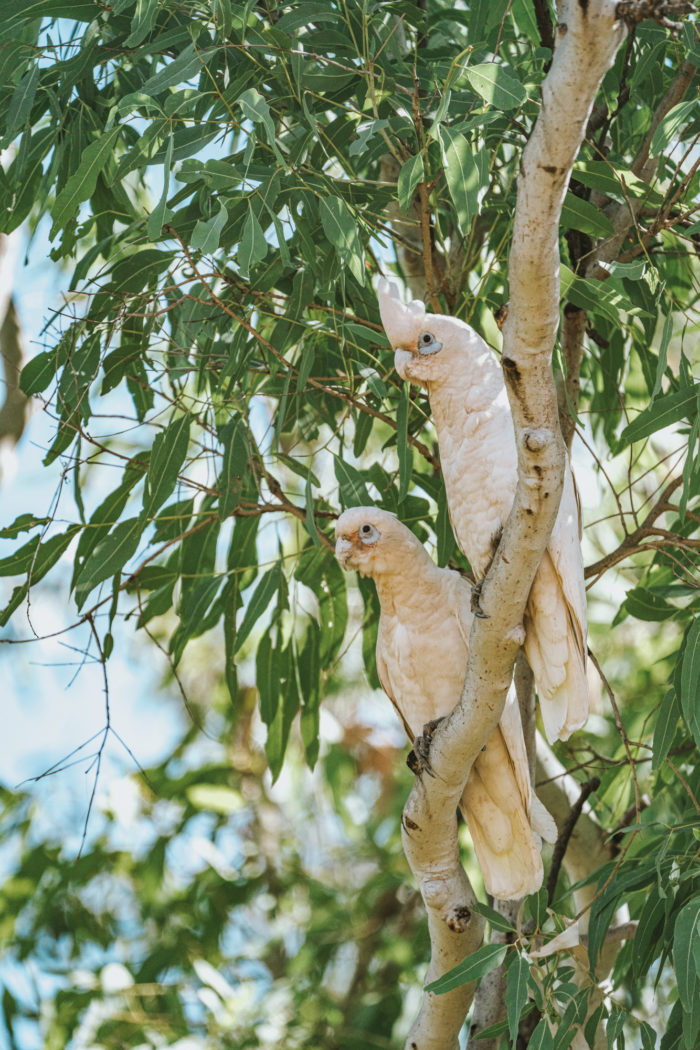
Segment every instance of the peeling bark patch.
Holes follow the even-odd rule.
[[[521,380],[521,375],[517,365],[513,359],[504,357],[502,360],[502,365],[507,380],[513,383],[517,383]]]
[[[461,933],[465,931],[471,919],[471,910],[466,906],[460,906],[455,908],[450,916],[447,920],[447,926],[452,932]]]

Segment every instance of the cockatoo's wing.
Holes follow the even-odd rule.
[[[567,462],[561,504],[549,544],[533,583],[525,616],[526,636],[525,650],[536,680],[545,732],[548,740],[565,739],[585,724],[588,716],[589,699],[585,665],[586,657],[586,599],[580,543],[580,510],[572,473]]]
[[[492,896],[504,899],[517,899],[540,888],[543,876],[539,836],[549,841],[556,837],[556,826],[545,808],[534,795],[530,781],[528,760],[517,698],[512,685],[507,696],[501,721],[487,742],[485,750],[478,756],[464,790],[461,806],[470,831],[487,890]],[[471,590],[466,581],[456,577],[453,585],[454,611],[467,646],[473,618],[470,608]]]
[[[514,686],[512,684],[507,695],[502,716],[499,724],[515,775],[520,795],[530,815],[532,789],[529,772],[529,765],[518,700]]]
[[[543,867],[538,840],[530,826],[529,809],[521,794],[518,778],[499,725],[494,731],[475,763],[463,792],[461,803],[488,892],[494,897],[502,899],[518,899],[539,889],[543,879]]]
[[[376,650],[376,663],[378,676],[383,690],[391,702],[401,722],[408,737],[412,742],[415,738],[415,735],[407,721],[395,697],[390,675],[389,668],[384,653],[384,641],[382,634],[381,621],[378,632]]]
[[[560,506],[548,547],[556,570],[561,580],[562,589],[570,611],[577,644],[584,658],[586,650],[586,623],[587,617],[586,596],[581,548],[581,508],[574,477],[567,457],[562,496]]]

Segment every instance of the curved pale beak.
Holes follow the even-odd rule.
[[[339,537],[336,542],[335,551],[336,557],[340,563],[345,567],[352,553],[353,549],[352,541],[342,537]]]

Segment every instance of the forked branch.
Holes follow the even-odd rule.
[[[456,926],[455,919],[470,909],[470,889],[458,854],[455,812],[474,759],[500,719],[517,652],[524,638],[523,613],[532,582],[550,537],[562,491],[566,452],[561,436],[551,358],[559,317],[559,273],[558,224],[571,170],[582,141],[597,89],[626,33],[617,20],[613,0],[590,0],[586,3],[563,3],[553,64],[543,86],[540,114],[522,158],[509,273],[511,295],[509,315],[504,326],[503,360],[518,449],[518,482],[514,502],[498,549],[482,589],[481,604],[489,618],[475,620],[471,634],[469,663],[462,698],[450,716],[438,726],[431,743],[430,761],[435,776],[419,775],[404,810],[403,837],[405,851],[428,908],[432,955],[428,976],[434,979],[473,950],[474,928],[471,920]],[[424,993],[420,1013],[408,1036],[406,1050],[455,1050],[472,990],[466,987],[459,1002],[444,1002],[449,997]]]

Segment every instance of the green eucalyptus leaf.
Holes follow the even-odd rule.
[[[373,501],[371,499],[361,472],[337,455],[334,459],[335,475],[339,485],[342,503],[346,507],[370,505]]]
[[[146,478],[143,503],[143,513],[149,519],[172,493],[185,460],[189,444],[189,437],[191,420],[189,415],[183,415],[170,423],[167,428],[155,436]]]
[[[19,130],[23,127],[29,118],[39,82],[40,72],[39,64],[35,63],[17,84],[11,98],[6,120],[3,149],[10,144]]]
[[[473,90],[478,94],[488,103],[499,109],[507,111],[521,106],[527,97],[527,92],[510,68],[502,63],[491,62],[467,67],[465,74]]]
[[[266,240],[261,226],[251,206],[246,219],[238,251],[238,261],[242,276],[247,279],[250,273],[251,268],[266,257],[269,246]]]
[[[399,489],[398,502],[402,503],[407,496],[412,477],[413,461],[413,449],[408,440],[408,415],[410,403],[408,385],[403,383],[397,411],[397,446],[399,466]]]
[[[502,963],[508,950],[508,946],[499,944],[488,944],[481,947],[438,979],[425,986],[426,990],[439,994],[443,994],[460,986],[479,979]]]
[[[214,252],[219,246],[221,234],[228,220],[228,211],[223,201],[219,201],[219,211],[207,221],[199,220],[196,225],[190,240],[190,246],[194,249],[198,249],[204,254]],[[264,258],[267,250],[267,244],[258,223],[256,232],[257,240],[253,251],[264,251],[260,258]],[[246,274],[251,263],[259,260],[251,258],[246,264],[242,264]],[[251,210],[249,218],[255,224],[257,222]],[[247,234],[244,228],[244,240]]]
[[[509,1033],[514,1048],[516,1043],[520,1018],[523,1009],[528,1000],[528,982],[530,971],[530,966],[526,958],[519,953],[516,953],[507,971],[505,1000]]]
[[[84,563],[75,583],[76,599],[80,607],[89,592],[98,584],[121,571],[132,556],[136,553],[144,531],[145,524],[141,517],[120,521],[95,547]]]
[[[321,197],[319,208],[324,231],[329,240],[335,247],[343,263],[347,265],[355,278],[360,284],[364,283],[364,267],[361,247],[354,218],[346,203],[340,198],[335,196]]]
[[[405,212],[409,210],[416,188],[424,179],[424,167],[422,155],[419,153],[404,163],[399,173],[397,186],[399,205]]]
[[[684,388],[657,398],[624,429],[619,438],[619,447],[623,448],[635,441],[645,438],[670,425],[683,419],[693,419],[697,411],[700,382],[693,386]]]
[[[444,155],[445,173],[450,195],[456,211],[459,228],[464,236],[468,233],[472,221],[478,210],[478,193],[480,186],[480,174],[470,142],[463,136],[444,126],[439,129]]]
[[[237,631],[235,647],[235,651],[239,650],[267,609],[274,596],[278,593],[282,585],[282,569],[280,561],[276,563],[264,573],[249,600],[242,619]]]
[[[114,154],[114,149],[121,132],[121,127],[117,126],[106,132],[88,146],[83,153],[78,167],[57,195],[52,211],[53,223],[50,234],[51,239],[76,216],[79,206],[94,193],[98,177]]]
[[[612,224],[602,212],[588,201],[568,192],[563,203],[561,217],[561,223],[564,228],[571,228],[583,231],[594,237],[611,237],[615,234]]]
[[[696,100],[689,100],[675,105],[663,118],[653,134],[649,149],[650,156],[654,156],[661,152],[677,137],[680,128],[688,121],[697,115],[697,105]]]
[[[681,712],[674,689],[669,689],[666,694],[659,709],[654,730],[652,768],[655,771],[659,769],[663,763],[673,742]]]

